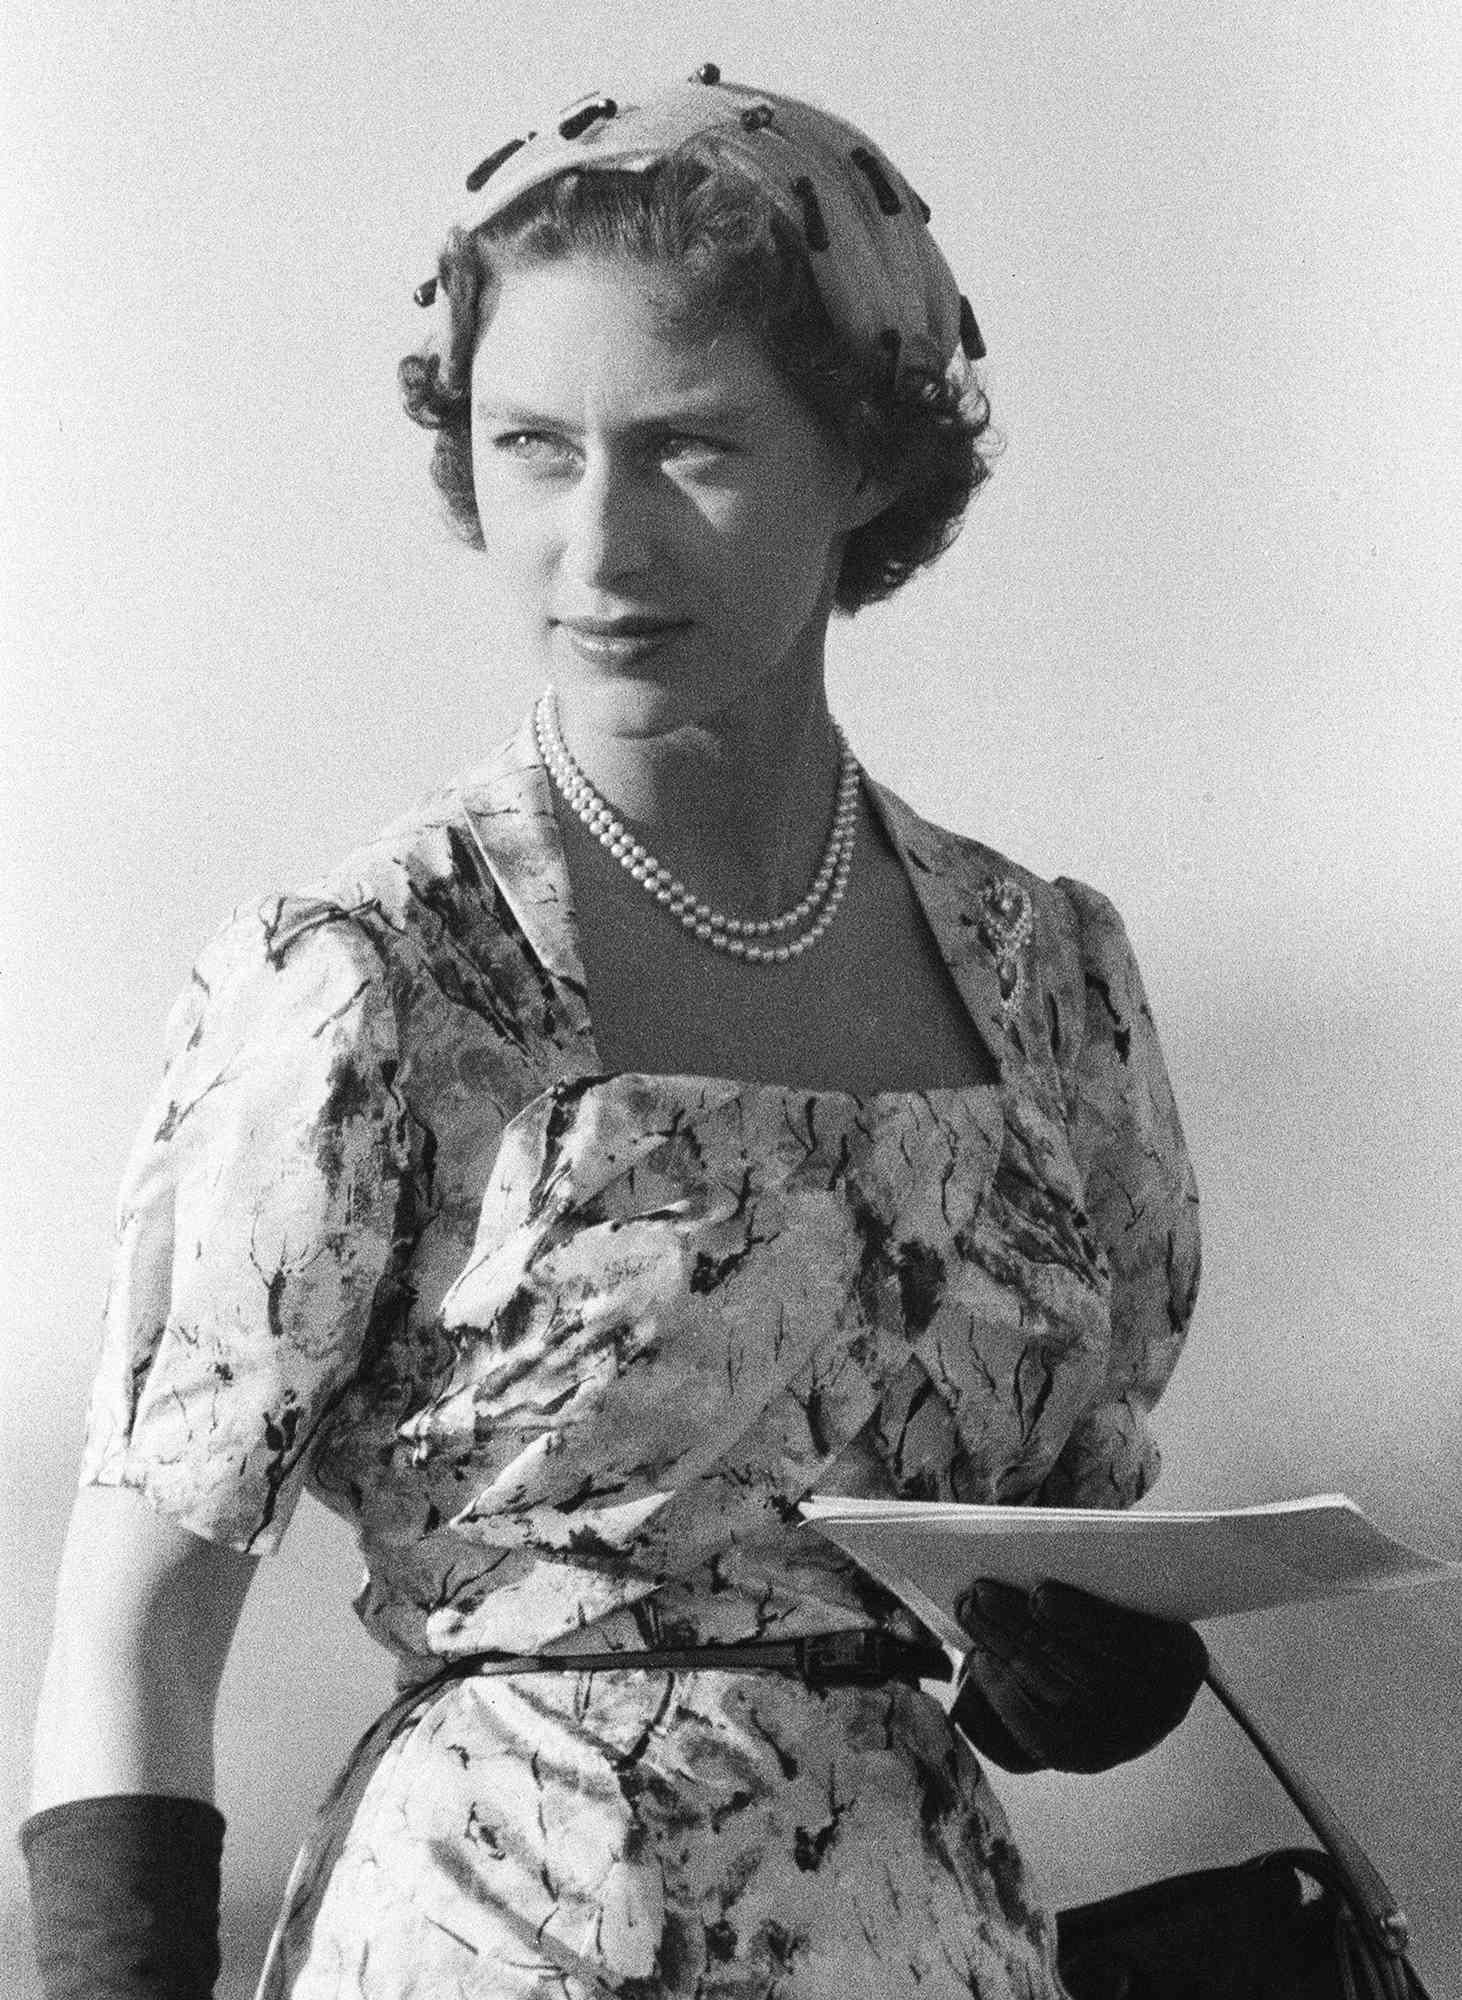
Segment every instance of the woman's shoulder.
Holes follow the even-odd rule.
[[[513,924],[513,912],[502,900],[499,875],[508,873],[514,850],[542,848],[541,832],[534,826],[538,806],[521,752],[520,731],[475,765],[420,799],[301,885],[248,898],[233,911],[204,954],[236,955],[242,949],[276,963],[314,939],[317,948],[337,947],[389,966],[395,960],[454,944],[470,949],[474,930]]]
[[[316,1035],[334,1018],[365,1024],[382,1044],[389,1037],[416,1073],[471,1058],[532,1074],[573,1061],[586,1032],[575,961],[567,939],[566,894],[549,827],[553,805],[520,731],[483,760],[409,809],[304,886],[253,898],[238,906],[200,954],[169,1031],[175,1045],[234,1022],[239,1040],[262,1031],[285,1038]]]
[[[1003,933],[1028,945],[1041,969],[1043,986],[1059,984],[1082,989],[1092,964],[1128,950],[1121,916],[1103,892],[1066,874],[1048,878],[981,839],[927,819],[887,786],[874,784],[880,814],[912,878],[921,878],[926,901],[934,894],[947,902],[957,923],[997,938]]]
[[[535,816],[536,800],[521,761],[515,735],[474,766],[402,811],[375,835],[356,845],[302,894],[360,918],[388,925],[399,934],[448,921],[451,904],[462,898],[480,898],[485,885],[491,888],[490,858]]]

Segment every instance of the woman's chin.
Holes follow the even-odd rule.
[[[567,726],[576,717],[597,732],[624,736],[657,735],[700,716],[707,707],[707,691],[689,661],[673,643],[621,653],[561,642],[551,649],[553,676]]]
[[[629,675],[585,675],[574,683],[559,682],[560,707],[566,731],[572,736],[575,729],[587,729],[596,735],[635,738],[660,736],[693,718],[697,707],[673,687]]]

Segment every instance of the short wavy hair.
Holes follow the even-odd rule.
[[[990,405],[977,379],[962,392],[938,373],[904,370],[895,384],[888,369],[855,356],[830,322],[802,244],[751,181],[698,154],[694,141],[647,171],[574,171],[532,189],[475,231],[452,231],[438,261],[438,289],[445,294],[445,333],[439,350],[410,354],[398,366],[407,415],[436,434],[430,470],[454,529],[471,546],[484,546],[473,483],[470,381],[480,302],[503,270],[579,256],[630,261],[674,273],[662,299],[665,326],[689,339],[704,338],[731,322],[742,325],[758,340],[776,372],[829,434],[843,441],[863,470],[895,495],[886,508],[847,536],[834,601],[846,615],[889,596],[953,543],[970,500],[991,472]]]

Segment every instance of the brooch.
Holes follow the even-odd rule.
[[[994,957],[1002,1007],[1008,1016],[1021,1000],[1024,972],[1021,955],[1033,936],[1034,922],[1030,897],[1020,885],[1009,878],[990,879],[981,887],[978,900],[977,935]]]

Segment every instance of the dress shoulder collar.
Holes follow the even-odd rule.
[[[1047,997],[1069,984],[1073,967],[1073,922],[1069,904],[1058,889],[989,846],[924,819],[893,790],[865,778],[869,796],[900,861],[969,1012],[1007,1075],[1012,1064],[1045,1067],[1052,1062]]]

